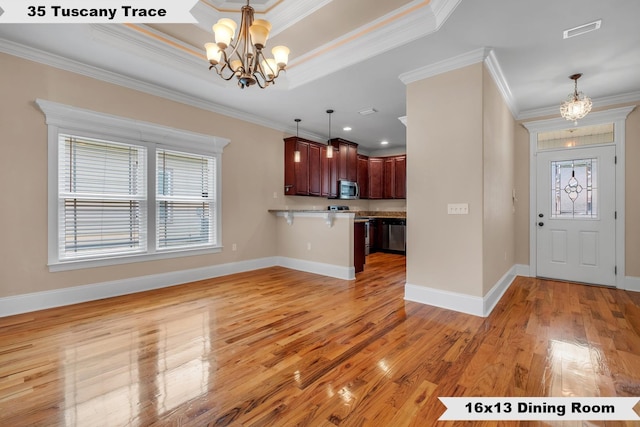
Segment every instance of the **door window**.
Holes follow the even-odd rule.
[[[598,199],[597,176],[598,162],[597,158],[551,161],[551,219],[598,219]]]

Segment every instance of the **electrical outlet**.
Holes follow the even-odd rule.
[[[450,215],[465,215],[469,213],[469,208],[468,203],[460,203],[458,204],[448,204],[447,209],[447,213]]]
[[[273,192],[273,198],[276,199],[277,199],[278,195],[277,192]]]
[[[310,251],[311,249],[311,244],[309,241],[307,244],[307,250]]]
[[[232,245],[232,251],[236,251],[237,249],[237,245],[238,244],[234,243]]]

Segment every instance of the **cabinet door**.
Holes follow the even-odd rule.
[[[300,163],[294,163],[296,175],[295,178],[295,186],[296,190],[295,194],[300,195],[309,195],[309,144],[310,143],[298,140],[297,143],[297,150],[300,151]]]
[[[309,144],[308,153],[308,162],[309,166],[308,170],[309,178],[309,187],[308,189],[309,195],[316,196],[321,196],[321,146],[314,144]]]
[[[384,174],[383,197],[385,199],[390,199],[394,198],[395,190],[395,158],[385,158],[384,163],[384,167],[383,176]]]
[[[358,178],[357,171],[357,165],[358,161],[357,156],[357,146],[349,144],[347,146],[346,176],[348,177],[346,179],[350,181],[356,182]]]
[[[383,197],[384,171],[384,158],[369,158],[369,199],[380,199]]]
[[[349,180],[348,173],[348,164],[349,146],[343,143],[339,143],[337,152],[338,156],[338,180]]]
[[[399,199],[406,199],[406,156],[399,156],[395,158],[395,165],[394,194],[394,198]]]
[[[336,150],[334,150],[334,157],[330,158],[327,158],[327,146],[323,145],[320,152],[321,160],[321,196],[329,198],[337,198],[337,159]]]
[[[296,195],[296,164],[294,160],[295,152],[297,145],[295,138],[287,138],[283,141],[285,142],[284,157],[284,195]]]
[[[363,155],[357,155],[357,182],[359,186],[360,194],[361,199],[369,199],[369,178],[368,157]]]

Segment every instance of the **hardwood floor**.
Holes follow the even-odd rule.
[[[356,281],[343,281],[276,267],[154,291],[9,317],[0,318],[0,426],[354,426],[555,425],[551,422],[436,422],[444,409],[437,396],[640,396],[640,294],[605,288],[517,277],[492,314],[485,319],[403,300],[405,277],[404,256],[372,253]],[[557,425],[632,426],[632,422],[565,422]]]

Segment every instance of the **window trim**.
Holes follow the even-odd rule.
[[[92,111],[37,98],[36,103],[45,116],[48,132],[48,271],[60,271],[113,265],[222,252],[222,217],[221,201],[222,197],[221,166],[223,149],[231,141],[225,138],[197,133],[184,130]],[[216,162],[216,197],[215,208],[217,245],[205,247],[158,251],[148,240],[147,252],[128,255],[114,255],[88,259],[68,260],[61,261],[58,252],[58,227],[59,221],[57,205],[58,201],[58,134],[68,134],[130,144],[147,146],[147,181],[148,195],[148,227],[155,231],[155,161],[156,148],[185,151],[214,157]]]

